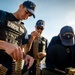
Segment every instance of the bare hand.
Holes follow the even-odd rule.
[[[33,31],[31,34],[31,36],[35,38],[39,36],[39,33],[37,31]]]
[[[21,48],[19,46],[11,44],[12,43],[8,43],[6,49],[6,51],[14,60],[18,61],[22,59],[23,58],[23,54]]]
[[[41,52],[38,53],[38,58],[43,58],[46,54],[47,53]]]
[[[28,69],[32,66],[34,62],[34,58],[28,55],[26,55],[25,59],[24,59],[26,63],[27,66],[28,64]]]

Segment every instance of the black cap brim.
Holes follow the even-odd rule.
[[[33,10],[27,8],[27,9],[33,16],[34,19],[35,17],[35,15]]]
[[[74,44],[74,38],[70,39],[66,39],[62,38],[62,40],[61,40],[63,45],[68,46],[73,46]]]

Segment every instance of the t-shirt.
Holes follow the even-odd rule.
[[[19,21],[13,14],[5,11],[0,10],[0,29],[1,29],[7,25],[8,20],[11,21]],[[27,30],[26,30],[23,35],[22,40],[23,38],[22,44],[27,44],[28,42],[28,35]]]
[[[0,32],[1,34],[1,30],[7,26],[8,21],[14,21],[19,22],[19,20],[11,13],[4,11],[0,10]],[[9,70],[9,74],[11,72],[12,68],[12,62],[13,60],[10,55],[8,55],[5,51],[1,50],[0,51],[0,64],[1,64],[8,68]],[[22,38],[22,44],[27,44],[28,43],[28,39],[27,30],[21,35],[23,35]],[[1,37],[1,36],[0,35],[0,37]],[[1,40],[1,39],[0,38],[0,40]]]
[[[45,38],[41,36],[38,42],[39,46],[38,45],[39,49],[38,47],[38,52],[44,52],[42,51],[46,52],[48,45],[48,40]],[[33,53],[33,43],[32,46],[29,52],[27,53],[33,57],[34,56]],[[32,35],[29,35],[29,40],[31,36]]]
[[[55,36],[55,38],[54,36],[49,44],[46,57],[46,67],[52,68],[54,68],[52,69],[57,68],[61,70],[65,70],[65,68],[70,67],[75,67],[74,62],[75,64],[75,59],[74,61],[75,57],[75,49],[74,51],[75,45],[71,46],[66,46],[62,45],[61,41],[59,37],[60,36]]]

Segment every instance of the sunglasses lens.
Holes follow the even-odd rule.
[[[37,27],[37,29],[39,29],[43,30],[45,28],[41,27]]]

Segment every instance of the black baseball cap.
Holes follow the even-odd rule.
[[[35,13],[34,15],[36,5],[31,1],[28,0],[28,1],[23,2],[23,4],[27,9],[33,16],[35,19]]]
[[[38,20],[36,23],[36,27],[40,26],[44,27],[45,25],[45,24],[44,20]]]
[[[74,31],[72,27],[70,26],[66,26],[62,27],[62,29],[60,31],[60,37],[63,45],[67,46],[71,46],[75,44],[75,40]]]

